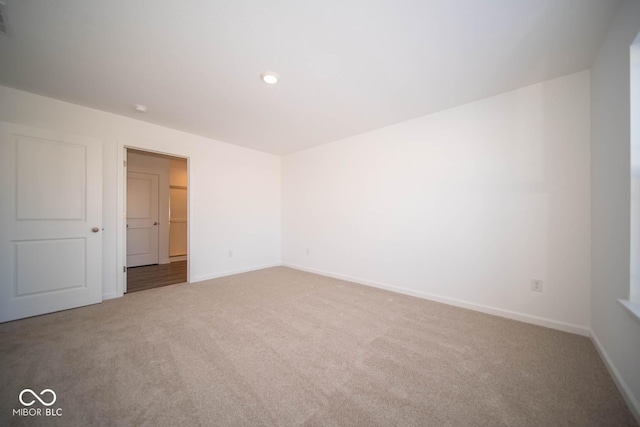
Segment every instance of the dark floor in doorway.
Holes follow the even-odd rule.
[[[166,264],[162,264],[129,268],[127,271],[127,293],[135,292],[174,284],[187,282],[187,260],[183,261],[173,262]]]

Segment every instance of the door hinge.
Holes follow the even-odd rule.
[[[123,160],[123,167],[126,167],[127,165],[127,161],[125,160]]]
[[[123,273],[126,273],[127,271],[127,267],[125,266],[123,266]]]

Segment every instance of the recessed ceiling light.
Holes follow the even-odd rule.
[[[136,111],[140,113],[145,113],[148,111],[148,107],[144,105],[138,104],[136,104],[133,106]]]
[[[260,74],[261,79],[266,83],[272,85],[277,83],[279,79],[279,77],[276,73],[272,72],[264,72]]]

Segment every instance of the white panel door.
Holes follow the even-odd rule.
[[[102,298],[102,142],[88,138],[61,134],[33,128],[0,122],[0,322],[8,321],[101,302]]]
[[[158,244],[158,227],[159,207],[158,202],[159,190],[158,183],[159,179],[158,175],[134,172],[127,172],[127,267],[133,267],[145,265],[158,264],[159,257]]]

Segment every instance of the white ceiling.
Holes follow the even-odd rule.
[[[309,0],[252,0],[5,0],[10,37],[0,36],[0,84],[131,117],[271,153],[286,154],[538,82],[589,68],[619,1],[615,0]],[[274,70],[282,76],[279,84],[269,87],[258,78],[264,70]],[[131,104],[147,104],[149,112],[143,115],[134,111]]]

